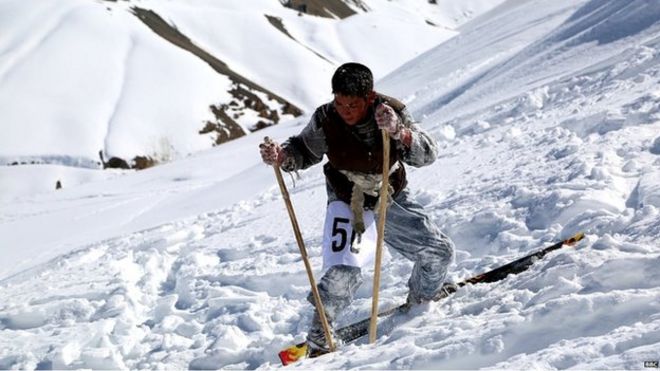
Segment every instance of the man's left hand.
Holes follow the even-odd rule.
[[[404,127],[399,116],[397,114],[392,107],[386,104],[382,103],[376,107],[375,116],[376,122],[379,128],[386,131],[393,139],[402,141],[409,146],[411,141],[410,131]]]
[[[386,131],[393,138],[397,140],[399,139],[401,129],[402,125],[399,117],[396,113],[393,108],[388,105],[381,103],[376,107],[375,116],[376,122],[379,128]]]

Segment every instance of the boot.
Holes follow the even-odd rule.
[[[459,286],[452,282],[445,282],[440,290],[436,295],[433,300],[438,301],[452,294],[458,290]]]
[[[445,282],[441,288],[435,296],[431,299],[426,299],[411,291],[409,291],[406,301],[406,305],[409,307],[431,301],[438,301],[444,298],[457,291],[458,287],[457,285],[451,282]]]
[[[307,342],[308,356],[313,357],[330,352],[329,345],[328,345],[320,318],[317,312],[315,311],[311,327],[308,333],[306,341]],[[332,339],[335,346],[338,346],[331,323],[329,323]]]

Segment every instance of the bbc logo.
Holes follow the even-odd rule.
[[[656,360],[654,361],[645,361],[644,363],[644,367],[647,368],[660,368],[660,361]]]

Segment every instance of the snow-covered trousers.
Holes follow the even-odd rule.
[[[414,298],[430,300],[437,294],[445,280],[448,266],[453,259],[454,251],[453,242],[445,235],[439,229],[424,212],[423,207],[413,199],[407,189],[403,189],[392,202],[387,210],[384,241],[387,245],[408,259],[414,262],[412,273],[408,281],[409,292]],[[332,323],[337,318],[341,311],[349,305],[355,293],[363,281],[360,268],[343,265],[337,265],[328,269],[317,285],[324,307],[328,321]],[[309,337],[324,336],[317,312],[315,313]],[[337,199],[332,190],[328,189],[329,203]],[[310,292],[308,299],[313,305],[313,296]]]

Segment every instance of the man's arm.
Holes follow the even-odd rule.
[[[289,138],[283,145],[283,150],[285,154],[284,160],[281,166],[282,170],[289,172],[308,168],[322,161],[323,156],[327,151],[326,139],[321,125],[325,117],[326,106],[321,106],[315,112],[306,127],[297,135]]]
[[[406,107],[399,114],[404,129],[402,131],[400,140],[397,143],[397,149],[401,151],[403,162],[414,167],[420,167],[428,165],[434,162],[438,154],[438,149],[436,140],[431,136],[414,121]]]

